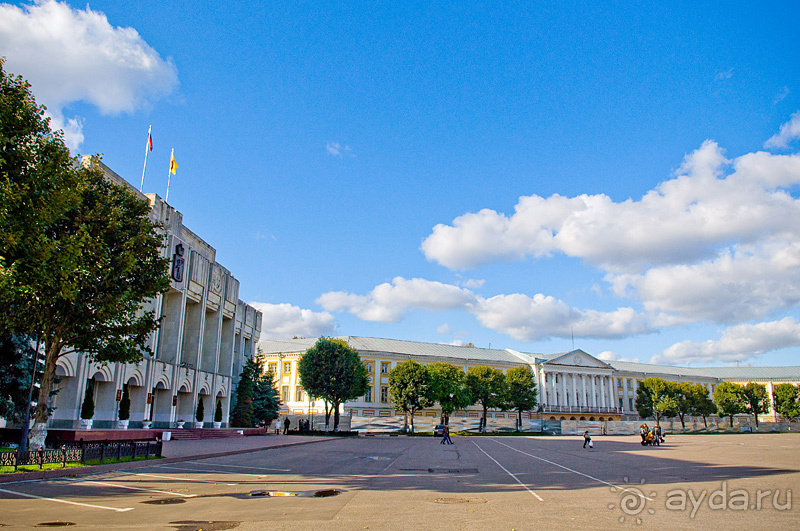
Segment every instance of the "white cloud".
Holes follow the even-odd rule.
[[[719,81],[723,80],[727,80],[733,77],[734,66],[726,71],[718,72],[715,77],[715,80]]]
[[[776,104],[782,101],[790,94],[790,90],[787,86],[783,86],[778,92],[773,100],[773,104]]]
[[[441,334],[442,335],[446,335],[450,333],[451,329],[449,324],[445,323],[444,323],[437,328],[437,333]]]
[[[790,317],[781,320],[754,324],[742,324],[726,329],[718,341],[709,340],[704,342],[685,341],[675,344],[664,350],[662,354],[653,357],[650,363],[669,363],[676,364],[717,361],[726,362],[743,361],[764,353],[784,348],[800,346],[800,324]]]
[[[343,155],[350,157],[353,157],[350,146],[344,145],[344,146],[337,142],[328,142],[326,145],[326,152],[330,155],[335,157],[339,157]]]
[[[582,195],[571,199],[557,195],[546,198],[534,195],[521,197],[512,216],[487,209],[458,216],[451,225],[438,224],[420,246],[426,257],[452,269],[463,269],[494,261],[505,261],[544,256],[556,252],[585,260],[610,271],[640,272],[653,265],[678,264],[713,257],[721,246],[734,242],[753,242],[769,234],[788,233],[800,236],[800,227],[792,220],[800,218],[800,203],[778,188],[800,184],[800,155],[785,156],[762,153],[749,154],[729,162],[715,142],[707,141],[698,150],[687,156],[676,177],[662,183],[637,201],[614,202],[606,195]],[[733,168],[734,172],[724,175],[727,168]]]
[[[249,304],[262,312],[262,324],[261,339],[285,339],[295,337],[308,337],[329,336],[334,334],[336,325],[335,317],[327,312],[316,312],[289,304],[274,304],[253,302]]]
[[[469,309],[485,327],[508,335],[516,340],[530,341],[553,337],[567,338],[573,335],[586,338],[618,338],[651,332],[644,317],[630,308],[620,308],[612,312],[601,312],[593,310],[581,310],[569,307],[566,303],[551,296],[538,294],[531,298],[524,294],[496,295],[488,299],[481,299]]]
[[[787,148],[790,142],[800,137],[800,111],[793,114],[788,122],[781,125],[779,132],[766,141],[764,145],[765,149],[783,149]]]
[[[482,287],[485,283],[485,279],[468,279],[464,281],[463,280],[462,285],[466,288],[473,289],[477,289]]]
[[[75,150],[83,139],[81,117],[64,118],[63,109],[71,103],[82,101],[96,106],[104,114],[132,112],[172,92],[178,83],[176,68],[171,61],[162,59],[156,51],[144,41],[135,29],[112,26],[104,14],[90,9],[72,9],[68,4],[51,0],[41,0],[32,5],[20,7],[0,3],[0,49],[7,60],[6,67],[9,72],[20,74],[30,82],[37,102],[47,106],[53,129],[64,128],[67,145]]]
[[[604,351],[594,356],[599,359],[606,362],[621,361],[640,362],[639,358],[627,358],[619,356],[618,354],[612,351]]]
[[[375,287],[368,295],[363,296],[342,292],[329,292],[322,295],[315,301],[328,311],[347,311],[366,321],[397,322],[411,309],[423,309],[431,311],[440,311],[465,307],[467,303],[475,301],[475,295],[468,290],[455,286],[418,278],[408,279],[397,276],[389,283],[385,283]]]

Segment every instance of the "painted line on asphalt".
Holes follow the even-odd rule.
[[[488,457],[504,471],[514,479],[518,483],[523,487],[538,500],[541,502],[545,502],[540,496],[521,481],[514,474],[509,471],[495,459],[484,450],[474,441],[472,441],[475,446]]]
[[[616,485],[570,468],[555,462],[543,458],[523,451],[501,442],[495,439],[489,439],[494,442],[515,451],[558,467],[573,473],[603,484],[634,494],[649,501],[654,501],[653,499],[633,490],[628,489],[622,486]]]
[[[132,508],[116,508],[90,504],[65,500],[57,498],[44,497],[26,493],[18,492],[0,488],[0,492],[2,492],[18,496],[66,504],[89,508],[108,510],[116,512],[126,512],[134,509]]]
[[[193,494],[187,494],[141,487],[137,487],[96,480],[66,480],[73,483],[108,486],[123,489],[150,492],[189,498],[197,497]]]
[[[220,483],[231,486],[238,485],[238,483],[229,483],[218,481],[209,480],[193,479],[170,476],[152,474],[144,473],[129,473],[128,474],[136,476],[140,476],[151,477],[176,481],[181,481],[199,483],[216,484],[220,484]]]
[[[260,478],[270,477],[268,474],[256,474],[240,472],[224,471],[215,470],[205,467],[201,469],[195,468],[189,468],[166,465],[159,465],[156,467],[166,469],[208,474],[223,474],[245,476],[250,476]]]
[[[258,467],[237,465],[232,465],[215,463],[212,465],[216,467],[233,468],[240,468],[252,470],[274,471],[281,472],[291,472],[291,469],[283,469],[262,467]],[[197,461],[189,461],[182,464],[196,464],[199,466],[207,466]]]

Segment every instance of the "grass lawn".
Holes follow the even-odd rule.
[[[16,472],[13,466],[8,466],[0,467],[0,474],[9,474],[25,472],[31,472],[43,470],[50,470],[63,468],[60,463],[53,463],[49,464],[45,464],[41,470],[38,464],[24,465],[18,466]],[[85,465],[79,462],[68,462],[64,468],[76,468],[84,466],[92,466],[101,464],[99,459],[86,461]],[[104,459],[102,464],[108,464],[125,463],[133,461],[130,457],[125,457],[119,460],[110,458]],[[137,456],[135,461],[144,461],[146,456]],[[149,460],[161,459],[161,457],[150,456]]]

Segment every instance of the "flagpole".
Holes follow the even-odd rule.
[[[146,144],[146,148],[144,162],[143,170],[140,187],[140,193],[143,189],[143,185],[145,174],[147,161],[148,153],[150,149],[150,142],[152,125],[150,125],[148,131],[148,140]]]
[[[169,187],[170,187],[171,175],[172,174],[171,167],[172,166],[171,162],[174,158],[174,148],[172,148],[171,152],[170,165],[170,169],[168,172],[168,182],[166,194],[165,199],[165,203],[168,203]]]

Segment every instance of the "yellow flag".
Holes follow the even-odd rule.
[[[169,170],[172,174],[176,174],[176,170],[178,169],[178,166],[174,156],[174,150],[171,154],[170,166]]]

